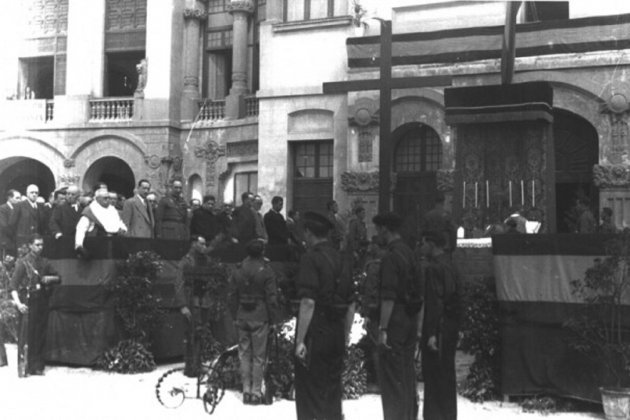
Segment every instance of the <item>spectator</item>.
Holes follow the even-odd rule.
[[[241,244],[246,244],[257,237],[256,232],[256,217],[255,215],[256,211],[252,208],[254,196],[251,192],[245,192],[241,195],[242,205],[234,209],[232,226],[233,228],[233,235]]]
[[[286,222],[283,216],[280,212],[283,207],[283,198],[279,196],[272,197],[272,208],[264,215],[264,223],[268,239],[269,245],[288,245],[289,233]]]
[[[31,236],[36,233],[41,235],[44,216],[43,204],[39,204],[37,200],[39,196],[39,189],[36,185],[32,184],[27,187],[26,194],[27,199],[17,204],[8,225],[15,229],[16,247],[19,247],[29,242]]]
[[[327,216],[329,220],[333,225],[333,229],[329,232],[329,239],[334,248],[338,250],[344,250],[343,241],[345,237],[345,228],[341,219],[338,213],[338,205],[336,201],[332,200],[327,203]]]
[[[263,205],[263,201],[260,195],[255,195],[253,200],[252,209],[254,210],[255,228],[256,238],[262,239],[266,243],[268,238],[264,223],[263,216],[260,211]]]
[[[503,223],[507,225],[508,220],[512,219],[516,221],[517,224],[516,229],[519,233],[527,233],[526,229],[526,225],[528,220],[523,216],[523,207],[515,207],[513,212]]]
[[[609,207],[603,207],[601,213],[601,223],[599,227],[599,232],[604,233],[617,233],[620,231],[615,224],[613,218],[613,210]]]
[[[71,238],[75,238],[76,228],[77,224],[81,216],[82,209],[78,201],[79,197],[79,190],[77,186],[71,184],[66,191],[66,198],[62,204],[56,205],[53,209],[51,218],[49,223],[49,227],[51,234],[55,239],[59,239],[60,237]]]
[[[348,229],[348,234],[346,244],[348,254],[352,256],[355,267],[359,268],[363,266],[362,261],[364,257],[368,242],[367,237],[367,229],[365,221],[366,211],[362,206],[357,206],[354,210],[354,216],[350,221]]]
[[[577,209],[579,214],[577,226],[577,233],[594,233],[596,230],[596,222],[593,214],[590,209],[590,200],[585,197],[577,200]]]
[[[163,197],[159,202],[155,215],[156,237],[164,239],[187,240],[188,236],[187,225],[187,208],[185,200],[183,198],[183,189],[182,182],[178,180],[173,180],[168,196]]]
[[[14,231],[10,222],[12,214],[15,210],[15,206],[20,202],[21,195],[16,189],[10,189],[7,193],[7,200],[5,204],[0,205],[0,244],[2,255],[2,261],[6,255],[10,255],[15,256],[16,247],[15,240]]]
[[[145,179],[141,179],[138,183],[135,196],[124,201],[122,212],[122,220],[128,229],[128,236],[144,238],[153,238],[155,225],[153,209],[147,198],[151,186],[149,181]]]
[[[445,250],[449,255],[455,250],[457,243],[457,226],[453,223],[451,213],[444,208],[445,200],[444,195],[440,193],[436,198],[434,204],[434,208],[426,213],[423,218],[423,223],[421,227],[421,231],[431,231],[438,232],[444,236],[445,242]],[[523,223],[523,229],[525,226]]]
[[[216,198],[212,195],[207,195],[203,197],[203,203],[200,208],[193,211],[190,227],[190,233],[194,236],[204,236],[206,243],[212,242],[219,233],[222,233],[221,219],[215,212]]]

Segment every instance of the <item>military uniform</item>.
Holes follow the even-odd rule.
[[[26,360],[26,374],[42,372],[45,366],[44,353],[48,313],[48,300],[49,294],[47,289],[41,282],[42,277],[48,275],[56,275],[55,270],[47,260],[31,252],[17,260],[14,272],[9,287],[10,291],[16,290],[21,302],[28,306],[28,313],[19,315],[18,358],[23,357],[28,344],[28,354]]]
[[[161,199],[158,204],[155,214],[155,222],[156,236],[161,239],[188,240],[188,231],[187,222],[188,216],[186,204],[184,200],[180,198],[176,198],[169,196]]]
[[[296,286],[299,299],[312,299],[315,303],[313,316],[304,340],[307,350],[306,362],[295,359],[295,383],[297,420],[311,420],[315,419],[342,420],[342,389],[341,376],[343,371],[344,341],[344,321],[345,311],[340,303],[349,303],[349,291],[341,290],[337,287],[337,281],[342,274],[342,257],[327,241],[316,245],[302,256]]]
[[[240,368],[244,395],[252,395],[260,398],[269,331],[269,325],[274,322],[277,311],[277,290],[275,274],[263,259],[254,259],[247,257],[233,273],[231,285],[231,305],[238,330],[238,337]]]
[[[425,311],[422,338],[422,369],[425,382],[423,416],[425,420],[455,420],[457,416],[457,406],[455,358],[460,313],[459,306],[459,282],[456,272],[447,255],[443,254],[434,258],[430,258],[425,271],[426,284],[425,303]],[[437,337],[438,352],[428,348],[427,343],[431,336]]]
[[[417,334],[417,315],[408,313],[407,303],[409,293],[407,289],[409,276],[413,275],[412,265],[414,260],[414,253],[400,238],[388,243],[387,252],[382,259],[380,270],[380,285],[379,290],[380,300],[393,300],[394,304],[387,330],[387,344],[392,348],[388,349],[381,349],[377,369],[382,398],[384,420],[405,420],[416,419],[417,413],[416,381],[414,360],[414,356]]]

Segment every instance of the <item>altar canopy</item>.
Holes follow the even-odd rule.
[[[516,57],[529,57],[556,54],[581,53],[596,51],[616,50],[630,48],[630,15],[620,15],[582,18],[559,21],[536,22],[516,25],[515,50]],[[394,34],[392,46],[392,65],[398,65],[466,62],[501,58],[504,26],[497,26],[454,29],[429,32]],[[351,38],[347,39],[348,64],[350,68],[374,67],[379,65],[380,41],[378,36]]]
[[[602,258],[606,242],[612,239],[613,235],[592,234],[557,234],[553,235],[495,235],[492,239],[494,268],[497,294],[501,310],[500,314],[502,346],[501,392],[505,395],[531,395],[545,393],[574,397],[595,401],[600,401],[596,368],[592,362],[569,348],[567,341],[570,333],[561,325],[584,306],[571,293],[571,281],[584,278],[585,271],[594,264],[595,258]]]

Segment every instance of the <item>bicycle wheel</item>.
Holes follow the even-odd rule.
[[[209,371],[205,372],[200,375],[198,385],[200,390],[205,390],[201,397],[204,405],[204,410],[209,414],[213,414],[217,406],[225,394],[225,384],[219,372],[214,369],[210,369]]]
[[[177,408],[182,405],[186,397],[186,386],[190,379],[183,374],[184,368],[175,368],[164,373],[159,379],[156,385],[156,396],[159,402],[165,407],[171,409]]]

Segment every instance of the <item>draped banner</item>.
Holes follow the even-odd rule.
[[[84,244],[90,259],[77,259],[74,250],[73,238],[61,238],[57,240],[46,236],[44,254],[61,276],[61,284],[54,288],[49,302],[50,310],[47,334],[46,357],[49,362],[82,365],[93,365],[98,357],[121,339],[121,328],[117,323],[115,311],[107,286],[116,277],[116,264],[135,252],[152,250],[164,258],[164,267],[157,280],[155,290],[166,313],[158,330],[153,332],[151,350],[157,359],[162,359],[181,356],[183,352],[184,319],[174,305],[174,284],[178,263],[188,250],[189,244],[185,241],[117,237],[101,238],[87,238]],[[225,263],[237,263],[245,257],[244,247],[238,245],[229,245],[211,254]],[[226,337],[230,337],[231,319],[226,318],[221,326],[217,326]]]
[[[506,395],[527,395],[547,393],[600,401],[597,367],[583,356],[570,349],[567,343],[568,333],[561,325],[584,306],[571,293],[571,281],[584,278],[585,271],[593,265],[595,259],[603,257],[606,242],[612,239],[614,235],[592,234],[543,234],[537,235],[493,235],[493,259],[497,294],[501,309],[502,363],[501,392]]]
[[[599,51],[630,49],[630,13],[625,15],[603,16],[564,20],[516,24],[515,51],[516,57],[529,57],[556,54],[583,53]],[[456,63],[501,58],[504,26],[497,26],[464,28],[425,32],[394,34],[392,41],[392,65],[414,65],[436,63]],[[349,68],[378,67],[380,62],[380,38],[376,36],[351,38],[347,40],[348,62]]]

